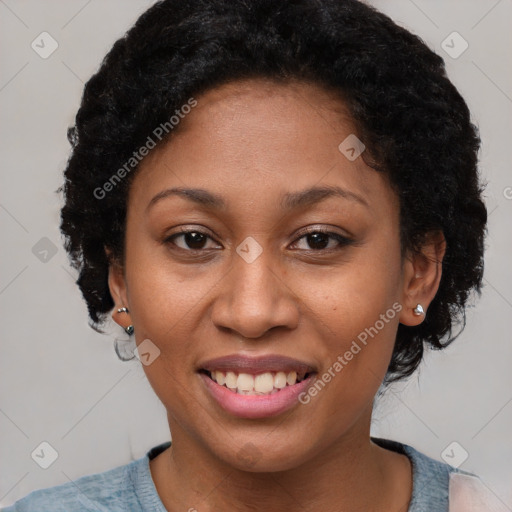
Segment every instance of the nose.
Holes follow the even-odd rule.
[[[236,255],[232,269],[222,281],[221,288],[212,309],[212,320],[217,327],[229,330],[245,338],[255,339],[261,337],[270,330],[279,327],[287,329],[293,329],[297,327],[299,320],[299,304],[296,296],[279,272],[278,268],[261,255],[256,261],[248,263]]]

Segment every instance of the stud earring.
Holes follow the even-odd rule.
[[[124,329],[126,333],[130,336],[134,333],[134,329],[133,325],[130,325],[124,328]],[[129,311],[126,307],[122,307],[117,310],[118,313],[129,313]]]
[[[417,305],[413,310],[414,315],[419,316],[425,315],[424,314],[424,310],[421,304],[417,304]]]

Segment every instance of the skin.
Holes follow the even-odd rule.
[[[148,338],[160,349],[160,356],[143,368],[154,390],[166,407],[173,445],[149,464],[157,490],[167,510],[240,510],[407,511],[412,489],[411,466],[407,457],[379,447],[369,440],[373,400],[388,367],[399,322],[412,326],[424,321],[412,312],[418,302],[426,311],[438,288],[445,245],[441,234],[432,234],[419,254],[400,255],[399,201],[386,176],[366,166],[361,157],[349,162],[337,147],[355,128],[340,98],[317,85],[302,83],[275,84],[264,80],[251,80],[222,85],[197,98],[199,104],[182,121],[170,140],[152,151],[140,165],[129,192],[124,263],[111,263],[108,283],[116,305],[112,318],[122,326],[133,324],[137,344]],[[266,419],[242,419],[228,414],[210,396],[196,370],[201,361],[234,353],[254,355],[280,354],[310,363],[321,376],[366,328],[371,326],[397,302],[404,308],[306,405],[298,403],[286,413]],[[292,208],[282,208],[283,195],[321,186],[340,187],[359,198],[331,196]],[[173,187],[202,189],[221,197],[225,204],[220,208],[204,205],[183,196],[171,195],[148,206],[156,194]],[[259,243],[263,253],[249,264],[235,252],[238,245],[249,235]],[[350,245],[339,245],[335,238],[319,236],[328,247],[321,249],[303,231],[318,232],[318,227],[354,240]],[[203,248],[191,252],[184,236],[168,239],[184,229],[206,233]],[[130,314],[115,312],[124,305]]]

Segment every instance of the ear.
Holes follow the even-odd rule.
[[[438,290],[442,273],[442,263],[446,250],[446,242],[442,231],[433,231],[426,234],[424,242],[418,251],[409,251],[404,261],[402,273],[403,277],[402,302],[403,308],[400,315],[400,323],[410,326],[417,326],[424,320],[428,307],[434,298]],[[418,304],[422,306],[424,314],[416,315],[414,310]]]
[[[114,258],[111,251],[107,248],[105,249],[109,262],[108,283],[110,292],[115,304],[112,314],[113,320],[119,325],[124,328],[132,324],[129,312],[129,306],[127,295],[127,290],[124,273],[124,269],[121,263]],[[118,312],[119,309],[124,307],[127,308],[128,312]]]

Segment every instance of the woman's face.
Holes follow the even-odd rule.
[[[404,269],[400,252],[398,199],[384,175],[366,166],[354,145],[354,129],[341,101],[314,85],[300,84],[276,85],[260,80],[226,84],[197,98],[197,105],[182,121],[169,143],[153,150],[141,164],[130,190],[126,231],[126,253],[124,274],[112,270],[109,283],[117,305],[128,306],[138,345],[143,344],[146,376],[167,410],[174,443],[193,446],[235,467],[257,471],[288,469],[342,447],[344,440],[368,436],[372,402],[390,361],[404,296]]]

